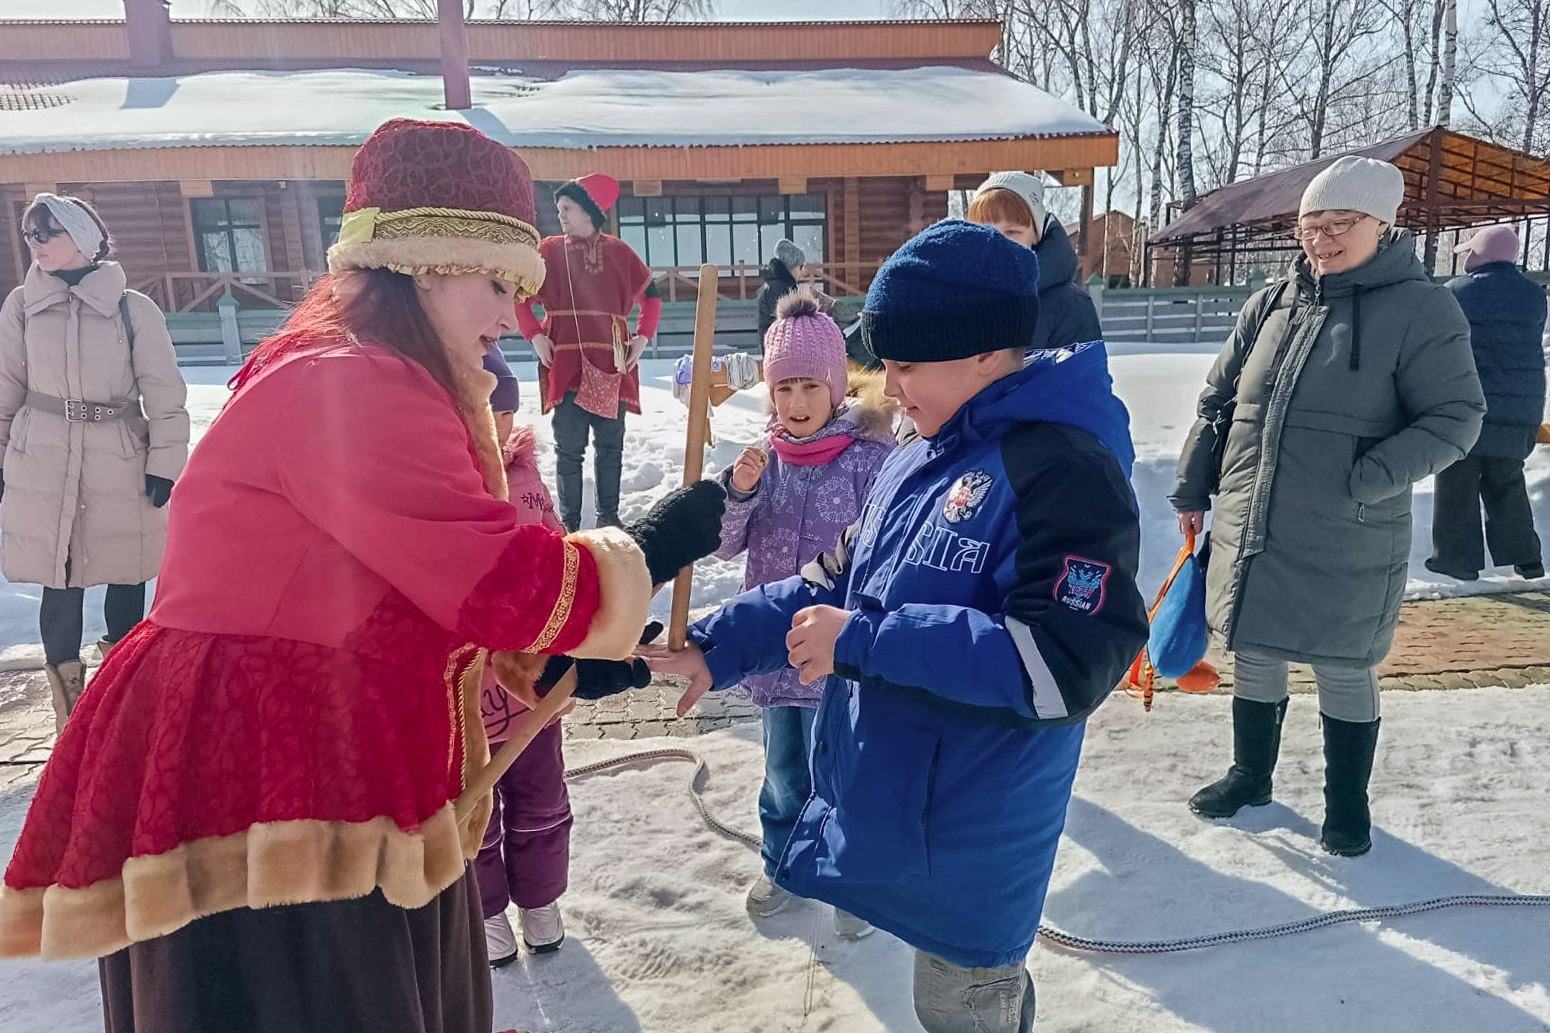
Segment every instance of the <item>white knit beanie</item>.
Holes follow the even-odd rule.
[[[1033,215],[1034,227],[1042,236],[1047,220],[1047,211],[1044,204],[1044,180],[1039,176],[1019,171],[1002,171],[991,174],[975,191],[976,197],[988,190],[997,188],[1009,190],[1027,203]]]
[[[1303,193],[1298,217],[1314,212],[1344,210],[1360,212],[1392,226],[1405,193],[1404,176],[1397,167],[1387,162],[1366,157],[1346,156],[1338,159],[1314,178]]]

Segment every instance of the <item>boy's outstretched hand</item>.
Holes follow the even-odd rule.
[[[788,663],[799,672],[799,679],[802,684],[809,685],[834,673],[834,656],[835,644],[850,615],[850,611],[828,605],[820,605],[802,609],[793,616],[792,630],[787,634]]]
[[[676,707],[677,716],[683,718],[713,685],[713,679],[701,649],[690,642],[682,650],[674,651],[663,645],[644,644],[636,648],[635,656],[644,659],[654,673],[677,675],[688,679],[689,685]]]

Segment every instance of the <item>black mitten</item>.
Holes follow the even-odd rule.
[[[168,504],[174,485],[174,481],[154,475],[146,474],[145,479],[146,494],[155,508],[162,508]]]
[[[645,517],[625,529],[642,549],[653,585],[660,585],[672,580],[682,569],[719,548],[721,523],[725,507],[725,490],[713,480],[701,480],[670,493],[660,500]]]
[[[577,687],[571,695],[577,699],[596,700],[634,688],[645,688],[651,683],[652,673],[643,660],[615,661],[585,659],[577,661],[567,656],[554,656],[549,659],[536,689],[538,695],[543,696],[561,679],[574,663],[577,667]],[[649,643],[661,634],[664,625],[653,620],[643,630],[640,643]]]
[[[649,685],[652,678],[651,671],[643,660],[618,661],[589,659],[573,660],[569,657],[557,656],[551,658],[547,664],[538,689],[540,695],[544,695],[574,664],[577,672],[577,686],[571,695],[576,699],[597,700],[634,688],[643,688]]]

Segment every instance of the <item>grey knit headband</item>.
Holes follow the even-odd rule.
[[[55,222],[64,229],[77,247],[88,260],[96,260],[105,237],[97,223],[85,209],[69,200],[51,193],[39,193],[34,199],[34,204],[41,202],[46,206]]]

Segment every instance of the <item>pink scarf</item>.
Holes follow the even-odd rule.
[[[857,439],[847,434],[836,434],[821,438],[802,441],[792,440],[780,427],[770,429],[769,444],[783,462],[798,466],[811,466],[824,465],[831,462]]]

